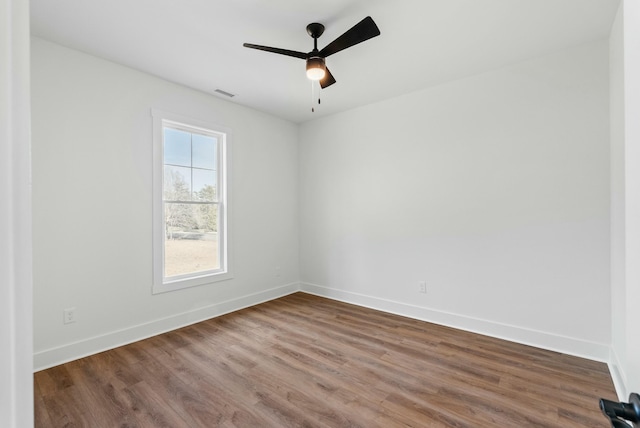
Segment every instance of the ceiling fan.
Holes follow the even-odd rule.
[[[244,47],[256,49],[288,56],[304,59],[306,63],[307,76],[310,80],[317,81],[323,89],[335,83],[335,79],[325,64],[325,58],[336,53],[372,38],[380,35],[380,31],[372,18],[368,16],[319,51],[317,47],[317,39],[323,34],[325,27],[319,23],[311,23],[306,28],[308,33],[314,40],[314,46],[313,50],[307,53],[271,47],[245,43],[243,45]]]

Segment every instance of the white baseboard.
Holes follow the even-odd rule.
[[[309,283],[291,283],[282,286],[233,299],[113,332],[34,353],[34,371],[38,371],[137,341],[255,305],[300,291],[339,301],[399,315],[540,348],[608,363],[614,384],[620,399],[625,399],[624,376],[619,370],[617,359],[608,345],[523,328],[456,314],[439,311],[395,301],[331,288]]]
[[[613,348],[611,348],[610,355],[609,364],[608,362],[609,369],[619,401],[627,402],[628,394],[625,381],[626,377],[621,365],[618,357],[616,353]]]
[[[421,307],[399,302],[331,288],[309,283],[300,283],[300,290],[307,293],[403,316],[480,334],[523,344],[601,362],[610,362],[610,345],[596,343],[574,338],[524,328],[437,310]]]
[[[286,285],[229,300],[212,305],[185,312],[149,322],[57,347],[34,353],[34,371],[38,371],[101,352],[196,323],[268,301],[299,291],[299,283],[292,283]]]

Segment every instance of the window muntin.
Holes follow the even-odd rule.
[[[226,169],[228,150],[228,132],[212,126],[203,126],[187,119],[176,120],[167,114],[154,112],[154,292],[168,291],[229,278],[226,209]]]

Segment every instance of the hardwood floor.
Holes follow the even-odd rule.
[[[36,427],[385,427],[609,427],[598,407],[599,397],[617,400],[606,364],[599,363],[371,310],[299,293],[36,373],[35,378],[35,413]]]

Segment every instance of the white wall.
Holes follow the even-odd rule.
[[[622,390],[626,377],[624,370],[626,366],[626,311],[625,300],[626,296],[625,273],[625,186],[624,113],[624,73],[623,18],[621,5],[616,16],[611,32],[609,43],[610,58],[609,62],[610,70],[610,125],[611,167],[611,289],[612,311],[612,376],[617,385],[618,390]],[[624,398],[624,392],[620,398]]]
[[[300,133],[300,263],[302,286],[307,291],[518,341],[602,360],[609,359],[610,327],[608,49],[606,41],[601,41],[303,124]],[[417,293],[420,280],[427,281],[428,294]]]
[[[0,86],[0,426],[10,428],[25,428],[33,426],[33,394],[32,335],[31,214],[30,141],[29,64],[29,2],[21,0],[0,0]]]
[[[291,292],[298,287],[297,152],[297,127],[292,123],[36,38],[32,45],[33,158],[35,363],[37,369],[49,366]],[[231,197],[234,261],[234,280],[152,296],[152,190],[152,107],[232,129]],[[76,324],[63,325],[62,312],[68,307],[76,307]]]
[[[624,67],[625,107],[625,187],[626,239],[625,243],[626,253],[625,275],[626,283],[626,336],[627,364],[626,368],[627,378],[627,393],[633,392],[640,393],[640,262],[640,194],[640,120],[640,43],[640,3],[635,0],[624,0],[624,53],[625,63]]]
[[[610,40],[611,62],[611,111],[612,199],[611,209],[612,215],[612,356],[613,377],[622,400],[626,399],[629,392],[640,392],[640,334],[638,330],[640,323],[640,233],[640,122],[640,56],[640,4],[636,1],[624,0],[621,5],[612,29]]]

